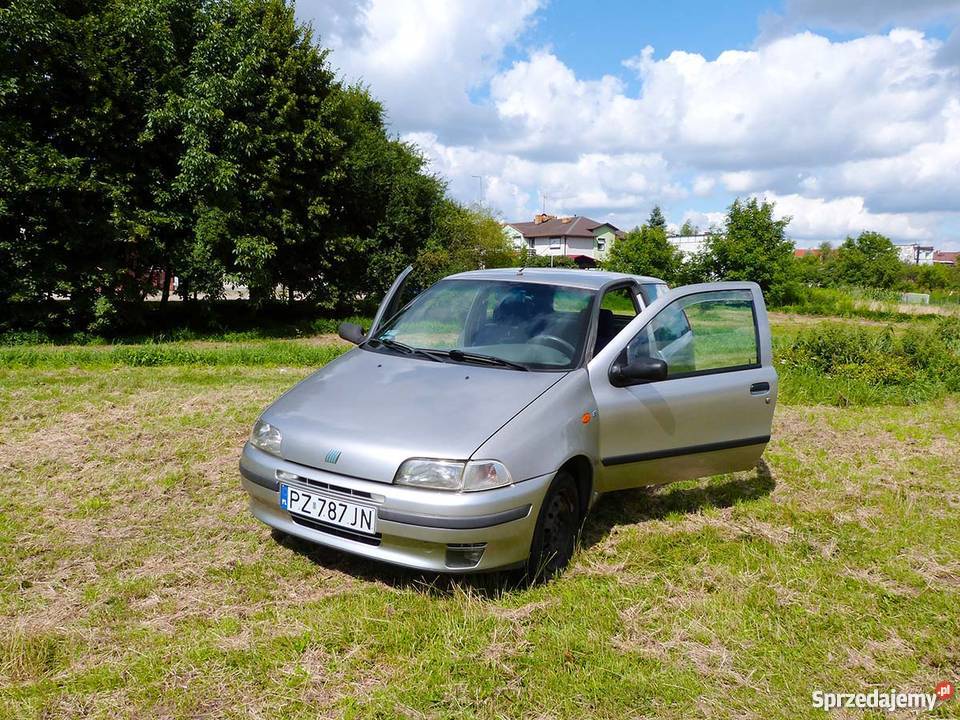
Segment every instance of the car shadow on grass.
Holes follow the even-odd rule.
[[[758,499],[769,494],[776,484],[768,465],[762,458],[754,471],[722,476],[674,485],[626,490],[602,496],[589,514],[581,534],[580,547],[588,548],[602,541],[614,527],[662,519],[673,513],[695,513],[709,507],[720,508],[729,507],[739,502]],[[496,599],[528,586],[521,571],[501,571],[460,575],[451,575],[413,570],[371,560],[310,543],[292,536],[274,535],[275,539],[285,547],[325,569],[344,573],[364,582],[380,583],[437,597],[447,597],[460,593],[487,599]]]
[[[755,500],[770,494],[777,484],[766,461],[761,459],[754,470],[681,483],[620,491],[601,496],[588,516],[581,534],[581,547],[589,548],[602,541],[615,526],[628,525],[663,519],[674,513],[693,514],[707,508],[724,508],[732,506],[739,502]]]

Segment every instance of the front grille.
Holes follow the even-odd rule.
[[[298,475],[295,481],[303,484],[341,494],[370,500],[372,496],[369,492],[338,486],[322,481]],[[284,481],[281,477],[277,479]]]
[[[359,533],[343,528],[337,526],[333,526],[316,520],[291,513],[291,519],[298,524],[324,533],[351,540],[372,546],[380,546],[382,539],[382,534],[370,535]]]

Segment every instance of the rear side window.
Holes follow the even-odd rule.
[[[658,357],[668,363],[668,378],[759,367],[759,346],[752,294],[749,290],[726,290],[700,293],[680,298],[661,310],[638,334],[627,346],[625,360],[631,361],[640,356]]]
[[[601,304],[601,310],[609,310],[614,315],[632,318],[638,314],[633,296],[630,290],[626,287],[622,287],[609,290],[604,294]]]

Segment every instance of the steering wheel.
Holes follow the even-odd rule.
[[[573,358],[576,353],[576,348],[569,342],[555,335],[538,335],[530,338],[529,342],[546,346],[557,350],[563,353],[569,358]]]

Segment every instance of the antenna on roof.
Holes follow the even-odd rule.
[[[525,266],[521,266],[517,272],[518,277],[519,276],[522,275],[523,272],[525,268]]]

